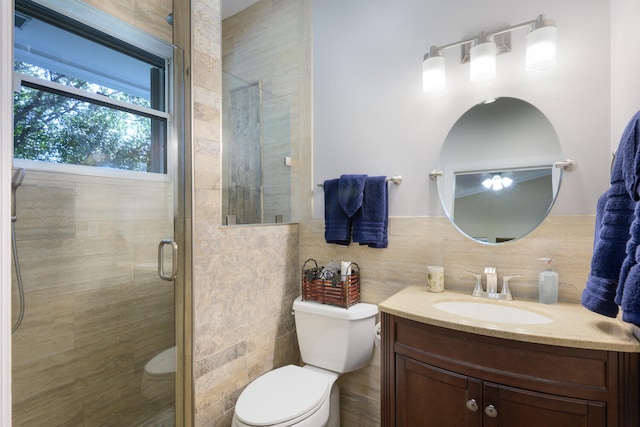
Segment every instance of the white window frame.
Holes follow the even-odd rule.
[[[138,29],[94,7],[76,0],[32,0],[38,4],[115,38],[165,60],[165,112],[109,98],[79,89],[35,77],[15,72],[13,74],[13,90],[20,90],[23,81],[29,82],[64,93],[85,99],[89,102],[96,101],[101,105],[118,107],[150,117],[166,120],[166,159],[167,169],[165,173],[161,173],[59,163],[13,158],[14,167],[21,167],[25,169],[56,173],[154,181],[171,181],[176,174],[177,148],[177,131],[174,118],[173,58],[176,47]]]

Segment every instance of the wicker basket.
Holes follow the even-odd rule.
[[[351,263],[352,269],[352,274],[346,276],[346,280],[341,280],[340,274],[335,274],[330,277],[322,276],[323,270],[314,259],[308,259],[304,264],[302,270],[302,288],[301,292],[302,300],[307,301],[315,301],[321,303],[347,308],[359,302],[360,302],[360,281],[359,266],[355,263]],[[306,267],[308,262],[313,262],[315,266],[307,269]]]

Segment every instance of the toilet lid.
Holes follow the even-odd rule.
[[[255,426],[265,426],[284,423],[289,420],[299,417],[321,406],[330,388],[330,382],[328,377],[320,373],[293,365],[289,365],[269,372],[255,380],[242,392],[236,404],[235,411],[237,418],[243,423]]]

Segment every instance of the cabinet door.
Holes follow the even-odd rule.
[[[540,393],[488,383],[484,383],[484,411],[489,405],[493,405],[493,409],[489,409],[485,413],[484,427],[510,427],[514,426],[523,427],[535,426],[556,427],[601,427],[606,425],[606,408],[604,403],[587,401]]]
[[[396,355],[396,426],[419,427],[481,427],[483,418],[482,405],[482,383],[475,379],[440,369],[430,365],[419,362],[401,355]]]

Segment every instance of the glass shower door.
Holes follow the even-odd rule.
[[[173,271],[173,253],[166,245],[159,250],[159,242],[174,239],[178,172],[176,118],[173,102],[173,47],[101,14],[80,2],[65,3],[65,16],[42,6],[53,2],[16,0],[14,46],[16,91],[14,97],[14,167],[26,169],[22,184],[15,189],[15,240],[18,254],[13,272],[13,311],[17,317],[22,299],[25,307],[23,321],[12,336],[12,374],[13,426],[64,425],[107,426],[175,426],[176,352],[175,290],[173,281],[162,280],[158,273],[159,257],[165,274]],[[115,31],[112,38],[91,30],[91,24]]]
[[[173,237],[173,186],[170,180],[148,180],[81,176],[28,169],[23,183],[16,193],[16,235],[26,308],[23,323],[13,335],[13,426],[53,425],[110,425],[117,426],[154,425],[173,425],[174,382],[175,378],[174,283],[161,280],[157,272],[158,241]],[[18,294],[14,280],[14,313],[18,313]]]

